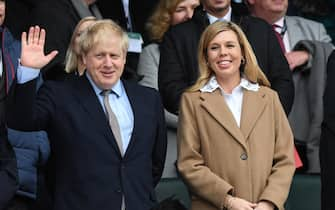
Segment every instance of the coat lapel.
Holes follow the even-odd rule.
[[[291,18],[287,16],[286,15],[285,19],[287,26],[287,31],[289,39],[290,48],[293,49],[295,46],[300,40],[302,36],[302,30],[301,32],[299,25],[298,27],[298,22],[294,19]]]
[[[246,148],[245,139],[233,116],[233,115],[230,110],[226,103],[224,98],[221,94],[219,89],[216,89],[215,91],[211,93],[207,93],[205,92],[201,93],[200,98],[202,101],[201,106],[220,124],[243,146]]]
[[[261,115],[264,109],[266,104],[265,99],[265,93],[263,93],[259,91],[257,92],[244,90],[243,102],[242,106],[241,119],[241,124],[240,124],[242,132],[243,132],[245,139],[249,139],[248,138],[257,121]]]
[[[92,119],[91,121],[93,126],[100,130],[104,133],[111,144],[116,151],[121,156],[119,149],[107,119],[102,107],[93,89],[86,76],[82,76],[78,78],[75,78],[75,86],[74,88],[76,92],[76,94],[74,94],[74,98],[75,96],[79,102],[78,104],[82,106],[84,110],[88,113],[88,116]]]

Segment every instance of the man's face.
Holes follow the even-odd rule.
[[[256,16],[266,19],[272,19],[275,17],[277,19],[284,16],[286,13],[288,5],[288,0],[248,0],[251,5],[253,8],[253,12],[254,12]]]
[[[1,0],[0,1],[0,27],[3,23],[5,18],[5,1]]]
[[[210,14],[217,17],[223,17],[229,10],[229,8],[231,4],[231,0],[203,0],[201,1],[206,11]]]
[[[111,89],[116,83],[120,78],[123,72],[126,60],[125,56],[126,56],[121,47],[121,38],[117,36],[113,33],[109,32],[104,35],[94,46],[87,54],[83,56],[83,61],[87,68],[87,71],[96,85],[102,90]]]

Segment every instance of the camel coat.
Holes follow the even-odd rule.
[[[255,203],[264,200],[272,202],[278,209],[282,210],[288,195],[293,175],[295,170],[293,136],[287,119],[279,100],[277,93],[266,87],[261,87],[257,92],[244,89],[240,129],[236,122],[219,89],[211,93],[205,92],[187,92],[182,95],[178,132],[178,168],[189,188],[192,197],[191,210],[207,210],[224,209],[227,193]]]

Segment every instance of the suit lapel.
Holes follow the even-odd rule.
[[[241,119],[241,129],[245,137],[247,140],[249,136],[256,123],[264,109],[266,104],[265,100],[265,94],[260,92],[260,91],[257,92],[244,90]]]
[[[287,26],[287,31],[289,39],[290,48],[293,49],[295,46],[300,40],[302,36],[302,33],[299,26],[298,22],[294,19],[293,19],[288,16],[285,17],[285,18]]]
[[[129,83],[125,82],[127,81],[122,81],[132,109],[134,117],[134,125],[132,135],[128,146],[126,151],[124,155],[124,158],[126,158],[134,146],[135,141],[134,140],[137,134],[137,130],[138,124],[139,123],[141,122],[138,120],[142,118],[139,116],[143,111],[142,107],[142,103],[143,97],[142,100],[138,94],[137,95],[136,87],[135,87]]]
[[[82,76],[77,79],[75,79],[75,88],[76,94],[74,94],[74,98],[75,96],[79,102],[78,104],[82,106],[84,110],[88,113],[88,115],[91,119],[92,125],[103,132],[116,151],[121,156],[118,146],[112,132],[105,114],[103,110],[102,106],[86,76]]]
[[[200,98],[202,101],[201,106],[220,124],[243,146],[246,148],[245,141],[245,139],[232,114],[229,108],[225,102],[224,98],[221,94],[219,89],[216,89],[214,92],[210,93],[201,93]]]

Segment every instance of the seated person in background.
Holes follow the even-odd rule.
[[[295,96],[292,109],[288,116],[291,128],[292,128],[297,146],[301,144],[306,145],[306,154],[301,153],[302,157],[307,156],[307,162],[305,164],[308,173],[320,173],[319,154],[319,148],[322,117],[323,97],[326,75],[326,61],[333,48],[330,37],[327,33],[323,25],[314,21],[295,16],[287,16],[288,0],[284,0],[277,2],[270,0],[247,0],[251,14],[255,16],[263,19],[273,26],[279,42],[291,69],[293,72],[293,80],[295,87]]]
[[[191,210],[200,210],[224,209],[233,210],[242,209],[259,210],[283,210],[289,191],[295,168],[293,152],[294,146],[292,133],[287,118],[279,100],[277,93],[269,88],[270,84],[258,65],[256,58],[246,37],[240,28],[232,22],[216,22],[207,27],[203,33],[199,43],[199,63],[200,75],[196,83],[183,94],[180,107],[178,133],[178,168],[192,195]]]
[[[80,35],[84,32],[85,29],[93,23],[96,22],[97,18],[92,16],[88,16],[80,20],[76,26],[73,32],[68,49],[67,50],[65,60],[65,71],[68,73],[75,74],[73,75],[79,76],[83,75],[85,71],[86,67],[83,63],[82,56],[80,53],[79,44]]]
[[[159,45],[165,33],[171,25],[175,25],[185,21],[191,18],[194,10],[199,4],[199,0],[160,0],[156,9],[153,14],[149,19],[147,26],[150,38],[152,43],[146,46],[141,53],[138,66],[137,73],[144,77],[139,82],[139,84],[157,89],[158,89],[158,70],[160,53],[159,49]],[[164,175],[170,176],[172,172],[175,176],[175,169],[174,165],[176,158],[176,140],[177,116],[165,110],[165,117],[168,128],[168,145],[171,150],[168,149],[166,166]]]
[[[58,53],[54,51],[45,56],[43,52],[45,32],[38,27],[31,27],[27,39],[25,32],[22,37],[21,65],[17,71],[24,74],[13,89],[9,98],[9,106],[7,120],[9,125],[19,129],[30,130],[46,129],[50,140],[51,150],[50,159],[54,174],[51,191],[53,202],[52,209],[63,210],[90,210],[94,209],[105,210],[115,209],[140,210],[147,210],[155,206],[156,202],[154,189],[161,177],[164,166],[166,151],[166,131],[163,108],[157,91],[131,82],[120,80],[126,60],[126,54],[128,47],[128,36],[117,24],[110,20],[99,20],[90,26],[80,37],[80,50],[86,70],[85,74],[77,79],[60,82],[47,81],[36,94],[35,80],[30,80],[39,75],[39,69],[48,63]]]

